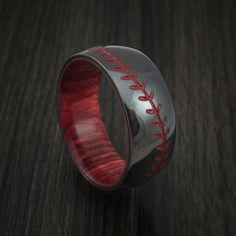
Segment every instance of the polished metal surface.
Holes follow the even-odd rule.
[[[135,49],[121,46],[108,46],[104,47],[98,47],[92,48],[77,54],[73,55],[72,59],[87,58],[103,70],[115,86],[122,100],[127,118],[130,136],[130,152],[124,185],[130,186],[134,186],[145,182],[159,172],[166,164],[172,155],[175,139],[175,115],[172,100],[166,84],[158,69],[152,61],[145,55],[141,52]],[[134,84],[133,79],[122,79],[122,77],[131,74],[135,75],[139,84],[144,84],[146,90],[138,89],[130,89]],[[145,102],[139,98],[143,97],[144,93],[151,95],[153,97]],[[165,149],[158,150],[157,147],[161,147],[168,140],[169,144]],[[132,125],[135,121],[139,128],[134,132]],[[119,64],[127,68],[126,72],[119,70]],[[152,126],[155,121],[164,123],[161,125]],[[157,136],[157,134],[163,134],[166,131],[164,139]],[[154,107],[153,113],[147,111]],[[130,116],[131,112],[134,115]]]

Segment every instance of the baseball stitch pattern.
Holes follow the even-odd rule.
[[[125,81],[131,81],[134,83],[128,87],[134,91],[141,91],[142,95],[137,98],[142,102],[149,102],[151,108],[146,110],[145,112],[150,115],[154,115],[156,117],[152,123],[153,128],[160,128],[160,132],[156,133],[155,134],[156,139],[163,142],[155,148],[160,154],[154,159],[159,162],[151,166],[152,170],[145,175],[145,179],[151,178],[155,173],[163,168],[166,163],[166,160],[169,155],[168,150],[170,143],[167,137],[171,129],[165,127],[166,122],[168,117],[164,116],[162,119],[160,113],[162,104],[160,103],[156,106],[153,101],[155,94],[152,89],[149,93],[146,89],[146,81],[139,82],[138,75],[137,71],[131,71],[130,64],[125,64],[122,62],[122,58],[117,58],[114,53],[109,48],[109,50],[101,46],[92,49],[99,52],[100,56],[104,58],[106,64],[110,64],[114,65],[113,71],[119,72],[125,74],[119,78]]]

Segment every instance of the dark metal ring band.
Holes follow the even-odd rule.
[[[66,143],[78,168],[88,181],[97,187],[104,190],[110,190],[122,185],[132,187],[145,182],[163,169],[172,155],[175,139],[175,115],[171,97],[165,82],[159,71],[152,61],[145,55],[139,51],[131,48],[118,46],[107,46],[105,47],[95,47],[74,55],[66,63],[62,70],[58,86],[58,109],[61,129]],[[106,129],[100,107],[100,96],[101,82],[104,76],[111,82],[117,94],[117,98],[121,103],[121,107],[125,120],[125,129],[127,132],[127,138],[126,147],[127,155],[121,155],[114,146]]]

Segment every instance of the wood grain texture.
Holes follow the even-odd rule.
[[[235,150],[236,136],[235,110],[236,106],[236,32],[235,1],[204,0],[126,1],[94,1],[90,0],[54,1],[50,0],[34,1],[6,1],[0,1],[0,122],[1,126],[0,139],[0,235],[94,235],[98,236],[135,235],[236,235],[236,154]],[[175,156],[166,169],[156,178],[146,185],[130,190],[123,189],[109,193],[99,191],[87,184],[74,166],[62,140],[57,121],[55,98],[58,73],[65,60],[72,54],[94,45],[116,44],[134,47],[146,53],[159,67],[165,77],[173,97],[177,120],[177,135]]]

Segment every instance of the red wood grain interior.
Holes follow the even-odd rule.
[[[122,177],[126,167],[127,163],[117,152],[113,146],[107,134],[106,129],[101,116],[99,101],[100,91],[100,83],[102,72],[94,65],[86,59],[78,59],[71,62],[64,71],[59,86],[59,113],[61,126],[65,140],[72,154],[75,163],[79,166],[82,171],[90,180],[103,187],[110,187],[118,183]]]

